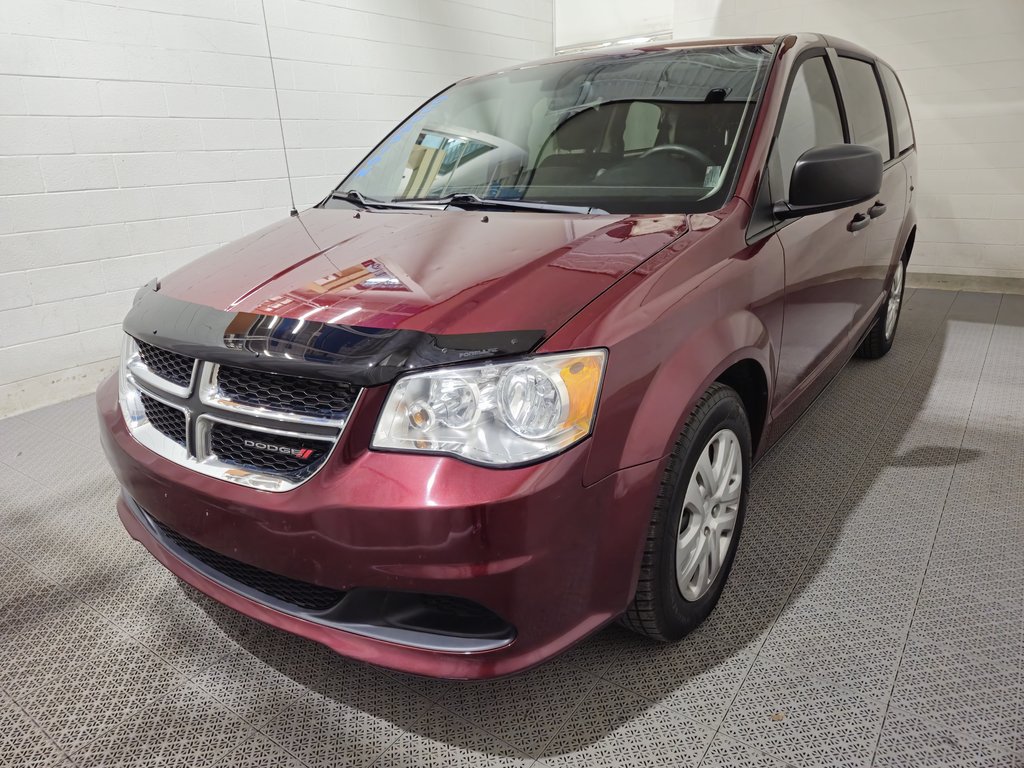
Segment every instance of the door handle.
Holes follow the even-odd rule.
[[[852,232],[856,232],[865,228],[870,224],[871,220],[868,215],[858,212],[848,224],[847,229]]]
[[[880,201],[876,201],[876,203],[868,209],[868,216],[873,219],[879,217],[885,213],[887,209],[886,205]]]

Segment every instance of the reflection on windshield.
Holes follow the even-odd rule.
[[[704,212],[720,206],[738,167],[747,130],[751,124],[773,52],[773,46],[716,46],[699,48],[657,50],[560,61],[464,81],[427,103],[393,132],[340,186],[381,201],[440,199],[456,194],[473,194],[485,199],[543,202],[599,208],[615,212]]]

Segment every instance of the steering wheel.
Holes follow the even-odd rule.
[[[672,153],[684,155],[689,159],[694,161],[705,168],[716,164],[707,154],[691,146],[678,144],[666,144],[653,147],[640,155],[641,160],[657,153]]]

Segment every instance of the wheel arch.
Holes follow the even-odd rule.
[[[602,424],[600,414],[586,480],[587,485],[616,470],[667,457],[698,400],[716,380],[736,389],[744,403],[751,423],[752,444],[759,447],[764,445],[772,386],[775,355],[769,332],[760,318],[748,309],[736,311],[693,333],[650,373],[642,393],[631,407],[626,403],[633,386],[611,396],[608,411],[619,414],[633,413],[627,424]],[[609,364],[615,366],[616,351],[613,347]]]
[[[912,227],[907,237],[901,258],[903,259],[905,263],[909,263],[916,239],[917,226],[916,222]]]
[[[750,426],[751,438],[751,448],[753,455],[757,455],[758,451],[761,446],[766,424],[769,400],[768,377],[762,365],[752,357],[746,357],[732,364],[716,377],[715,382],[722,383],[736,391],[743,403]]]

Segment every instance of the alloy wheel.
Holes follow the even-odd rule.
[[[899,315],[902,298],[904,275],[904,266],[901,260],[898,264],[894,275],[886,310],[885,325],[885,337],[886,341],[891,340],[894,332]]]
[[[700,453],[687,487],[681,513],[676,545],[676,577],[679,590],[686,601],[697,601],[709,590],[719,573],[733,540],[742,492],[743,462],[741,445],[737,436],[732,430],[724,429],[715,434]]]

